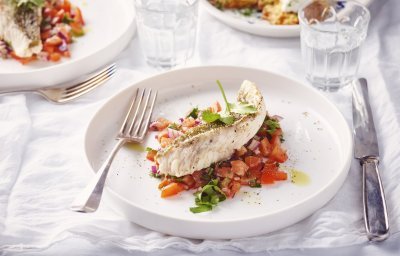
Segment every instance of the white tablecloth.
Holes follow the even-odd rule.
[[[258,237],[228,241],[201,241],[171,237],[151,231],[124,220],[104,205],[95,214],[80,214],[69,211],[68,206],[76,193],[86,184],[90,177],[82,168],[86,168],[82,147],[85,128],[95,111],[111,96],[134,82],[158,72],[145,65],[137,36],[117,59],[120,69],[114,79],[96,91],[68,105],[55,106],[34,95],[19,95],[0,98],[0,253],[8,254],[45,255],[125,255],[131,254],[140,255],[150,252],[155,255],[192,255],[197,252],[203,255],[241,255],[245,253],[280,255],[329,255],[362,253],[371,255],[396,254],[400,248],[400,210],[398,206],[400,189],[397,185],[400,181],[400,151],[400,75],[400,17],[397,12],[400,8],[400,1],[375,1],[370,7],[372,19],[367,40],[364,44],[360,75],[369,79],[371,103],[380,142],[382,177],[387,194],[387,199],[392,235],[385,243],[371,244],[366,241],[362,218],[361,191],[359,167],[354,162],[348,178],[336,197],[326,206],[307,219],[287,229]],[[304,81],[304,71],[301,59],[299,39],[276,39],[253,36],[232,29],[214,19],[201,9],[197,53],[191,65],[228,64],[268,69]],[[348,87],[338,93],[326,94],[338,107],[351,124],[351,108],[350,91]]]

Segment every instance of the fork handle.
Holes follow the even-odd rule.
[[[70,208],[74,211],[83,212],[92,212],[96,211],[99,205],[102,195],[105,184],[106,178],[110,169],[113,160],[116,154],[122,146],[126,143],[126,139],[118,139],[117,143],[112,150],[110,154],[106,160],[98,171],[95,176],[92,180],[85,188],[75,199],[72,204]]]
[[[20,90],[3,90],[5,91],[0,90],[0,95],[16,94],[25,93],[31,92],[35,92],[35,90],[29,89],[22,89]]]

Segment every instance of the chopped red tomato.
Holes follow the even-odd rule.
[[[164,148],[171,144],[174,140],[170,138],[162,137],[160,140],[160,144],[162,148]]]
[[[247,175],[250,180],[259,179],[260,179],[260,178],[262,174],[261,169],[251,169],[249,170]],[[262,169],[262,166],[261,167]]]
[[[247,151],[246,147],[243,146],[235,151],[235,155],[238,157],[240,157],[246,154],[247,152]]]
[[[182,178],[182,182],[186,184],[189,187],[193,187],[195,185],[195,181],[193,177],[191,176],[193,175],[186,175]]]
[[[152,122],[149,128],[150,130],[155,131],[161,131],[168,127],[170,125],[170,121],[167,120],[167,119],[160,117],[154,122]]]
[[[70,22],[71,31],[74,36],[79,37],[84,35],[85,33],[83,28],[82,25],[79,24],[75,22],[71,23]]]
[[[276,171],[275,174],[275,180],[287,180],[287,173],[282,171]]]
[[[220,167],[215,170],[216,175],[220,177],[232,179],[234,176],[234,174],[230,167]]]
[[[161,197],[164,198],[172,196],[177,194],[184,190],[184,189],[183,185],[175,182],[173,182],[164,187],[161,192]]]
[[[157,138],[160,143],[161,141],[162,138],[166,138],[170,137],[168,135],[168,130],[166,129],[164,130],[163,130],[157,134]]]
[[[190,128],[195,126],[196,122],[194,118],[190,117],[186,118],[185,118],[182,123],[182,127],[185,128]]]
[[[258,136],[260,136],[264,137],[268,135],[268,132],[266,127],[262,126],[257,133]]]
[[[271,134],[272,137],[280,137],[283,133],[282,134],[282,129],[280,128],[276,128],[278,129],[275,129],[274,133]]]
[[[275,147],[272,152],[271,154],[271,158],[275,159],[277,162],[281,163],[285,162],[288,158],[286,151],[279,147]]]
[[[273,171],[266,171],[262,173],[261,178],[261,183],[264,184],[273,184],[275,180],[275,175]]]
[[[46,52],[50,54],[55,52],[56,47],[52,45],[44,44],[43,47],[43,51]]]
[[[208,183],[208,180],[204,179],[205,170],[200,170],[192,173],[192,176],[195,182],[194,187],[194,188],[201,187]]]
[[[171,184],[172,181],[169,179],[165,179],[161,181],[158,187],[160,189],[164,188],[165,187],[170,184]]]
[[[78,24],[83,25],[85,24],[85,22],[82,15],[81,11],[78,7],[74,6],[75,7],[71,7],[71,13],[75,22]]]
[[[236,181],[232,181],[231,184],[230,191],[229,195],[227,195],[228,197],[233,198],[235,194],[239,191],[241,186],[240,182]]]
[[[246,163],[240,160],[233,160],[235,161],[231,161],[232,169],[232,170],[235,174],[239,176],[243,176],[249,168],[246,164]]]
[[[277,171],[278,169],[277,165],[275,164],[277,163],[265,163],[264,167],[262,171],[264,172],[269,171]]]
[[[157,153],[157,151],[155,150],[151,150],[147,152],[146,158],[149,160],[154,162],[155,158],[155,156]]]
[[[245,162],[246,164],[249,168],[249,170],[261,170],[262,166],[262,162],[260,157],[252,156],[248,156],[245,158]]]
[[[69,51],[65,51],[61,53],[63,54],[62,55],[65,57],[69,58],[71,55]]]
[[[210,108],[211,112],[216,113],[221,111],[222,109],[220,103],[217,101],[213,103]]]
[[[71,2],[70,4],[69,0],[64,0],[61,6],[59,7],[65,11],[65,12],[70,13],[71,9]]]
[[[49,59],[54,62],[56,62],[60,60],[61,58],[61,54],[57,52],[54,52],[49,55]]]
[[[285,162],[288,158],[287,153],[286,155],[286,150],[284,150],[281,146],[280,136],[275,136],[271,138],[273,148],[270,154],[270,159],[274,160],[280,163],[281,163]]]
[[[262,155],[266,157],[268,157],[272,150],[272,146],[268,140],[269,139],[265,138],[260,141],[259,149]]]

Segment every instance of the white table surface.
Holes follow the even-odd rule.
[[[304,71],[300,55],[299,38],[289,39],[276,39],[253,36],[229,28],[206,13],[201,8],[199,20],[199,34],[196,55],[190,65],[236,65],[262,68],[287,75],[296,79],[304,81]],[[371,99],[374,115],[386,105],[390,105],[391,113],[386,113],[395,124],[393,133],[399,132],[400,116],[400,50],[400,1],[390,0],[388,1],[375,1],[370,7],[372,18],[370,25],[369,34],[364,46],[360,71],[360,75],[368,78],[371,83],[376,83],[371,86],[371,93],[380,93],[385,102],[381,102]],[[35,147],[39,140],[53,140],[53,145],[62,147],[61,143],[73,137],[83,133],[89,119],[80,119],[76,114],[82,112],[84,118],[89,117],[112,95],[136,81],[158,72],[145,64],[136,35],[128,48],[117,57],[117,62],[123,71],[115,79],[120,83],[113,83],[114,88],[105,86],[91,94],[73,103],[75,113],[65,116],[65,129],[49,135],[44,128],[38,132],[32,131],[19,149],[31,153],[36,150],[40,155],[40,149]],[[107,240],[92,240],[79,237],[70,237],[50,244],[44,248],[29,248],[22,245],[25,241],[20,237],[2,233],[4,227],[10,227],[10,217],[5,209],[0,209],[0,250],[0,254],[11,255],[17,254],[26,255],[153,255],[194,255],[195,253],[182,249],[172,248],[155,250],[149,253],[142,250],[127,250]],[[250,255],[397,255],[400,251],[400,233],[395,233],[386,241],[378,244],[364,243],[355,246],[288,250],[267,250]],[[54,107],[35,95],[9,97],[5,100],[15,100],[16,104],[26,105],[29,111],[28,121],[32,123],[32,127],[43,126],[51,126],[51,122],[41,122],[41,116],[57,114],[48,109]],[[351,108],[348,88],[334,94],[326,94],[338,107],[347,118],[350,114]],[[0,183],[0,203],[6,201],[13,192],[13,186],[21,182],[16,174],[14,184]],[[239,250],[209,250],[195,255],[241,255],[246,254]],[[24,154],[21,155],[16,172],[32,167],[25,164]],[[64,149],[69,152],[69,160],[82,161],[82,156],[73,153],[71,149]],[[68,110],[68,106],[60,106],[60,111],[64,113]],[[377,136],[385,136],[388,141],[392,134],[382,133]],[[9,137],[16,135],[16,131],[6,131]],[[386,146],[400,145],[400,141],[394,141]],[[390,207],[397,207],[396,202],[392,201]],[[46,211],[43,207],[33,211]],[[8,250],[12,244],[14,250]],[[21,243],[21,250],[16,250]],[[3,101],[0,97],[0,108]],[[390,180],[396,183],[400,180]],[[63,160],[59,160],[61,165]]]

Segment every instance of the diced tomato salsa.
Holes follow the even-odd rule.
[[[71,4],[69,0],[59,0],[55,1],[51,0],[45,0],[42,10],[41,37],[43,47],[41,52],[30,57],[23,58],[16,55],[12,49],[7,46],[8,53],[2,57],[15,59],[24,65],[36,60],[56,62],[60,61],[63,57],[68,58],[71,56],[70,50],[70,46],[73,42],[73,37],[84,36],[84,29],[85,22],[83,18],[81,10],[75,5]]]
[[[282,131],[279,125],[279,120],[267,116],[259,131],[247,144],[236,150],[229,160],[224,161],[213,164],[211,167],[196,171],[191,174],[180,177],[175,177],[167,175],[161,176],[161,182],[159,186],[162,198],[173,196],[185,190],[199,189],[207,184],[212,180],[218,179],[218,186],[228,198],[233,198],[242,186],[259,187],[263,185],[273,184],[280,181],[287,180],[288,176],[286,172],[280,170],[279,164],[285,162],[288,158],[286,151],[281,145],[282,135]],[[150,129],[159,132],[156,136],[162,149],[171,144],[174,140],[189,129],[197,125],[201,124],[201,120],[190,116],[185,118],[181,118],[179,123],[173,123],[163,118],[159,118],[150,125]],[[148,151],[147,159],[156,163],[155,155],[157,151],[152,149]],[[212,105],[210,109],[217,111],[222,110],[218,102]],[[267,126],[272,122],[274,123],[274,127]]]

